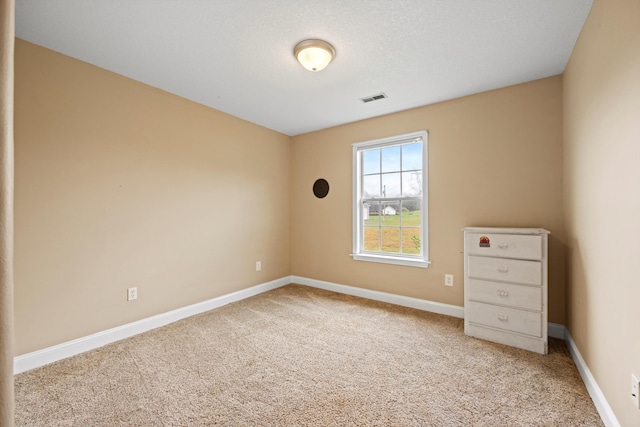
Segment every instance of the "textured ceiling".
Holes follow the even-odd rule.
[[[26,40],[286,134],[294,135],[562,73],[592,4],[591,0],[207,0],[16,0],[16,36]],[[337,52],[335,60],[322,72],[312,74],[295,61],[292,51],[296,43],[306,38],[322,38],[333,44]],[[359,99],[385,92],[389,98],[365,104]]]

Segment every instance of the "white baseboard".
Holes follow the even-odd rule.
[[[291,276],[292,283],[294,283],[374,300],[452,316],[464,319],[464,307],[456,306],[376,291],[312,279],[296,276]],[[548,323],[548,336],[564,340],[583,380],[600,416],[607,427],[621,427],[615,415],[587,366],[570,334],[564,325],[553,323]]]
[[[198,314],[278,288],[291,283],[291,275],[282,278],[218,297],[117,327],[30,353],[14,357],[14,375],[45,365],[133,336],[168,324]]]
[[[393,294],[344,285],[297,276],[291,276],[292,283],[323,289],[340,293],[393,304],[446,315],[459,318],[464,318],[464,307],[452,305]],[[548,323],[548,336],[564,340],[566,329],[564,325],[553,323]]]
[[[548,336],[551,337],[559,339],[565,340],[566,328],[564,325],[549,322],[548,325]]]
[[[564,325],[549,323],[549,336],[562,339],[565,341],[573,360],[603,422],[608,427],[620,427],[620,424],[593,376],[590,371],[568,330]]]
[[[568,330],[565,329],[565,341],[579,372],[603,422],[608,427],[619,427],[621,426],[602,392],[581,355],[575,343]]]
[[[291,276],[292,283],[313,287],[345,294],[388,303],[446,315],[459,318],[464,318],[464,307],[446,304],[415,298],[361,288],[344,285],[297,276]]]
[[[161,314],[47,348],[23,355],[14,358],[14,375],[61,360],[171,323],[195,315],[293,283],[327,290],[345,294],[460,318],[464,318],[464,307],[452,305],[328,282],[297,276],[287,276],[279,279]],[[621,427],[614,413],[587,366],[569,332],[564,325],[548,323],[548,335],[565,341],[586,387],[606,427]]]

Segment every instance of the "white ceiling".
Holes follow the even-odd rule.
[[[16,0],[16,35],[21,38],[288,135],[294,135],[546,77],[562,73],[594,0],[54,0]],[[324,38],[336,47],[337,57],[324,71],[313,73],[304,69],[293,57],[293,46],[307,38]],[[385,92],[389,98],[365,104],[359,98]]]

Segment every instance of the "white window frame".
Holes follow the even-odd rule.
[[[428,238],[428,132],[426,130],[406,134],[352,144],[353,166],[352,170],[353,190],[352,198],[353,202],[353,251],[351,255],[354,260],[427,268],[430,264]],[[362,237],[364,224],[361,217],[364,210],[360,208],[362,204],[362,171],[361,152],[370,149],[396,145],[418,139],[422,139],[422,195],[421,218],[421,255],[416,255],[370,252],[364,252]]]

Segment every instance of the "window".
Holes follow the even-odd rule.
[[[422,131],[393,137],[353,144],[353,251],[352,255],[355,260],[378,262],[406,265],[426,268],[430,263],[428,256],[427,167],[427,131]]]

